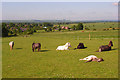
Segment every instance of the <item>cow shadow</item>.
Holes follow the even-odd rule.
[[[119,48],[115,48],[110,50],[109,51],[117,50]],[[102,52],[104,52],[103,50]]]
[[[41,51],[36,50],[33,52],[46,52],[51,50],[39,50]]]
[[[101,52],[106,52],[116,50],[119,48],[115,48],[107,51],[103,51]],[[98,52],[100,51],[95,51]]]
[[[22,48],[14,48],[17,49],[24,49]]]
[[[113,50],[117,50],[119,48],[113,48],[115,49],[110,49]]]
[[[83,47],[85,48],[79,48],[82,49],[86,49],[88,47]],[[77,48],[74,48],[75,51]]]
[[[9,37],[17,37],[19,35],[8,35],[10,36],[6,36]]]
[[[81,49],[86,49],[88,47],[85,47]]]
[[[51,50],[40,50],[40,52],[46,52]]]

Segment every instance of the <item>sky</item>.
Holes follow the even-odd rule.
[[[2,20],[63,20],[63,19],[75,21],[78,20],[117,20],[118,18],[118,5],[116,1],[114,2],[13,2],[8,2],[4,0],[2,3]]]
[[[119,2],[119,0],[1,0],[1,2]]]

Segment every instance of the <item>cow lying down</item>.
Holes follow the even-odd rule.
[[[84,49],[88,47],[85,47],[83,43],[79,43],[79,44],[76,49],[75,47],[74,50],[77,49]]]
[[[58,46],[56,50],[69,50],[69,47],[71,47],[70,43],[68,41],[66,44],[62,46]]]
[[[95,52],[98,52],[107,51],[111,50],[112,45],[113,47],[113,42],[111,41],[110,40],[108,45],[104,45],[100,46],[98,51]]]
[[[87,60],[86,63],[88,62],[95,61],[99,62],[104,61],[103,58],[97,58],[96,56],[92,55],[89,56],[85,58],[81,59],[78,60]]]

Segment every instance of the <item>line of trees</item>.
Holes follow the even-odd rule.
[[[42,29],[39,27],[43,25],[42,24],[30,23],[2,23],[2,36],[5,37],[11,35],[26,35],[33,34],[33,33],[37,31],[35,30]]]
[[[78,23],[78,25],[73,25],[71,28],[71,29],[76,30],[83,30],[83,24],[82,23]]]
[[[35,30],[45,30],[47,32],[55,31],[56,30],[61,31],[62,29],[60,25],[60,23],[57,27],[53,27],[53,24],[51,23],[45,22],[43,23],[2,23],[2,36],[5,37],[11,35],[16,35],[14,36],[19,35],[26,35],[33,34],[33,33],[37,31]],[[73,30],[83,30],[83,24],[82,23],[78,23],[78,25],[76,26],[74,25],[70,28],[68,30],[72,29]]]

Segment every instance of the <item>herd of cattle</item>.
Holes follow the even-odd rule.
[[[112,45],[113,47],[113,42],[111,41],[110,40],[108,45],[106,45],[100,46],[98,51],[95,52],[107,51],[111,50]],[[101,58],[97,58],[96,56],[92,55],[89,56],[83,59],[79,59],[82,60],[88,60],[85,62],[97,61],[98,62],[105,61]],[[69,50],[69,47],[71,47],[70,43],[68,41],[66,44],[62,46],[58,46],[56,50]],[[32,46],[33,53],[36,49],[38,49],[38,53],[39,52],[41,48],[41,44],[39,43],[33,43]],[[88,47],[85,47],[83,43],[79,43],[79,44],[76,49],[75,47],[74,50],[77,49],[84,49]],[[14,46],[14,42],[12,40],[9,44],[10,48],[10,50],[12,50]]]

